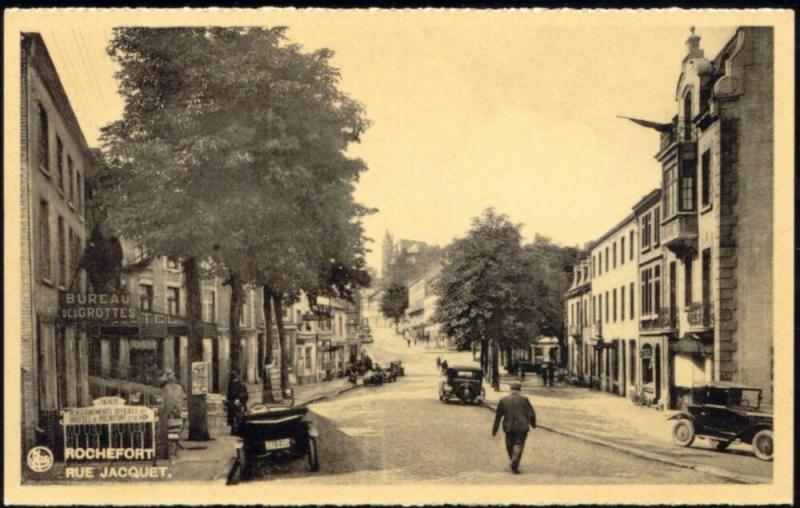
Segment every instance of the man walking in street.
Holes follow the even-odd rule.
[[[511,393],[500,400],[497,407],[492,432],[493,437],[497,434],[501,420],[506,441],[506,448],[511,464],[513,474],[519,474],[519,466],[529,428],[536,429],[536,415],[533,407],[528,398],[520,394],[521,383],[513,380],[510,385]]]

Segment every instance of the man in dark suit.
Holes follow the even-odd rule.
[[[511,464],[513,474],[519,474],[519,466],[529,428],[536,428],[536,415],[533,407],[528,398],[520,394],[521,383],[514,381],[510,385],[511,393],[500,400],[497,407],[495,419],[492,430],[493,437],[497,434],[501,420],[506,439],[506,448]]]

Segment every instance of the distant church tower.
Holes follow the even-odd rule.
[[[394,248],[393,239],[391,235],[387,230],[384,236],[382,246],[382,266],[381,277],[385,277],[389,274],[390,267],[393,261],[394,252]]]

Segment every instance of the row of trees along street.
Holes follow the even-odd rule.
[[[532,243],[523,246],[520,230],[522,225],[514,224],[504,215],[489,209],[473,220],[471,228],[465,237],[455,240],[446,248],[443,266],[437,289],[439,300],[433,320],[442,323],[445,332],[456,339],[459,348],[467,348],[475,344],[480,345],[480,363],[493,387],[499,388],[499,350],[517,347],[528,348],[529,339],[541,335],[558,336],[563,342],[563,295],[569,286],[571,277],[571,268],[580,258],[582,253],[577,247],[560,247],[544,237],[537,234]]]
[[[150,28],[128,27],[115,29],[107,51],[119,65],[120,92],[126,105],[121,119],[103,127],[102,151],[95,169],[93,199],[109,231],[146,247],[154,255],[181,259],[186,289],[190,362],[202,361],[201,278],[221,275],[232,290],[230,321],[231,365],[239,365],[243,288],[247,285],[263,288],[267,363],[273,362],[273,311],[281,355],[280,378],[282,390],[288,386],[288,353],[282,318],[282,307],[296,302],[303,292],[313,309],[317,296],[336,296],[351,299],[356,289],[370,283],[365,268],[362,217],[374,211],[354,202],[353,189],[366,163],[345,153],[349,144],[357,142],[369,123],[361,106],[338,89],[340,75],[330,64],[333,53],[328,49],[306,52],[285,38],[285,28]],[[189,394],[189,440],[208,440],[205,396]]]

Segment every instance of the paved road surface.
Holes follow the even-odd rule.
[[[436,355],[411,347],[388,331],[378,329],[370,353],[379,361],[403,358],[407,374],[395,383],[352,391],[332,401],[315,404],[312,408],[320,428],[320,447],[321,471],[309,474],[304,462],[299,460],[266,466],[260,473],[260,480],[286,484],[373,484],[434,483],[495,484],[720,483],[719,478],[684,469],[636,458],[624,453],[541,430],[533,431],[529,436],[519,475],[510,475],[502,434],[491,437],[492,413],[482,407],[440,403],[437,397]]]

